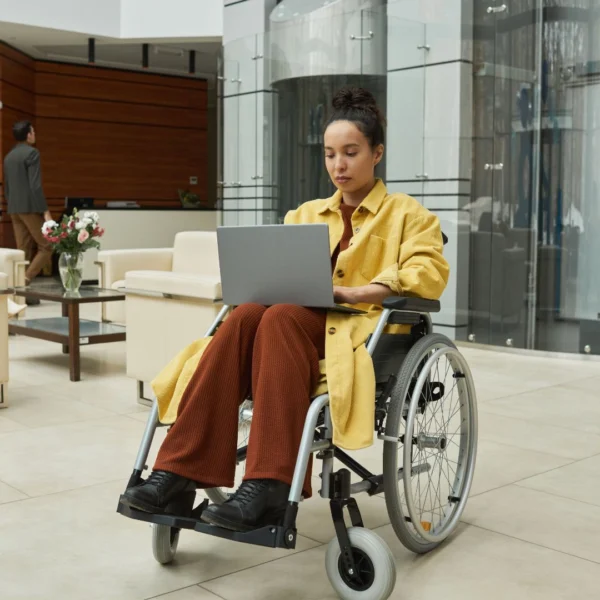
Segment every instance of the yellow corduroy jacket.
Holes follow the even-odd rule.
[[[386,284],[396,295],[413,296],[437,300],[444,290],[449,276],[449,266],[442,254],[443,242],[438,218],[406,194],[388,194],[383,182],[379,180],[352,216],[353,235],[348,249],[340,253],[333,276],[334,285],[353,287],[376,283]],[[351,450],[367,447],[373,443],[375,380],[372,362],[365,346],[366,339],[374,329],[382,310],[380,306],[359,304],[355,306],[367,311],[366,315],[352,316],[334,312],[328,313],[326,327],[325,361],[321,361],[322,378],[314,394],[329,393],[333,430],[333,442],[339,447]],[[152,383],[159,406],[159,417],[162,423],[170,424],[176,419],[179,402],[211,338],[204,338],[193,343],[177,355]],[[330,199],[310,201],[287,213],[285,224],[325,223],[329,226],[330,250],[332,254],[341,240],[344,228],[340,207],[342,195],[338,190]]]

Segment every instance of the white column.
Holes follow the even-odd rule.
[[[277,211],[273,210],[274,182],[271,172],[270,128],[273,124],[271,107],[273,93],[269,89],[265,80],[266,28],[269,15],[276,4],[275,0],[225,0],[224,13],[224,94],[223,107],[224,129],[224,161],[223,168],[224,194],[224,206],[223,225],[250,225],[276,222]]]
[[[450,282],[441,300],[443,310],[434,317],[435,330],[455,339],[464,339],[467,335],[469,291],[469,217],[464,208],[469,202],[471,181],[472,79],[471,32],[465,24],[472,21],[472,0],[405,0],[388,4],[388,105],[387,182],[390,191],[409,193],[440,218],[442,229],[449,239],[444,253],[451,266]]]

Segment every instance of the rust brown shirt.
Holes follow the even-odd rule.
[[[340,205],[344,226],[343,234],[339,244],[334,251],[331,259],[332,273],[335,267],[339,253],[347,249],[353,234],[351,218],[357,207],[346,205],[342,202]]]

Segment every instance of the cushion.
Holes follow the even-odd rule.
[[[219,279],[220,275],[216,232],[194,231],[196,232],[181,232],[177,234],[174,241],[172,271],[179,273],[183,273],[203,275]]]
[[[192,274],[145,270],[143,271],[131,271],[126,274],[125,286],[127,290],[137,290],[182,296],[186,296],[213,301],[221,298],[221,283],[218,277],[214,277]]]

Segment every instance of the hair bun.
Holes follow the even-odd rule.
[[[346,87],[339,90],[335,95],[332,102],[333,108],[337,111],[343,111],[352,109],[367,110],[371,110],[377,114],[378,108],[377,103],[373,95],[367,89],[356,87]]]

